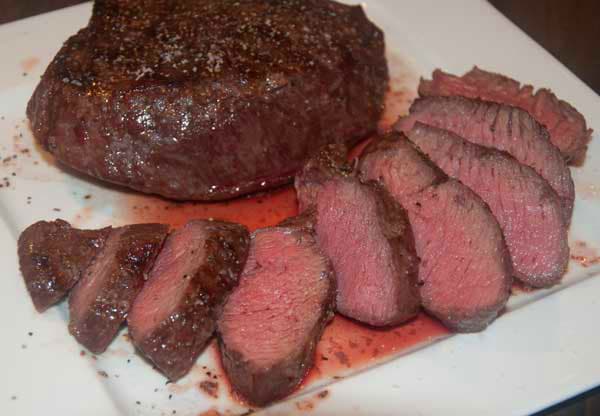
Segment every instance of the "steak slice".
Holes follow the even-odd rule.
[[[413,235],[404,209],[379,185],[373,182],[362,184],[352,173],[352,169],[346,164],[346,149],[335,145],[330,145],[311,158],[300,175],[296,176],[295,183],[301,210],[309,208],[314,215],[313,223],[319,245],[331,261],[336,274],[337,283],[336,308],[339,313],[356,320],[374,326],[386,326],[399,324],[415,317],[420,310],[420,300],[417,286],[418,260],[415,252]]]
[[[519,82],[502,75],[482,70],[476,67],[461,77],[446,73],[438,69],[433,72],[432,80],[421,80],[419,87],[419,95],[424,96],[440,95],[447,96],[456,95],[503,103],[524,109],[548,129],[552,143],[559,148],[561,153],[570,164],[583,164],[588,144],[591,138],[592,130],[587,128],[585,118],[567,102],[559,99],[550,90],[543,88],[534,93],[534,88],[530,85],[521,86]]]
[[[155,262],[146,284],[135,300],[128,317],[129,332],[135,344],[151,362],[171,380],[177,380],[189,371],[213,334],[216,326],[216,319],[231,289],[237,285],[239,276],[247,257],[249,242],[249,233],[243,225],[217,221],[195,220],[189,222],[181,229],[174,232],[169,236]]]
[[[91,176],[140,191],[181,200],[220,200],[289,183],[315,149],[327,143],[342,142],[353,143],[375,131],[382,111],[388,76],[383,33],[369,21],[360,6],[350,6],[327,0],[221,0],[146,1],[142,0],[96,0],[89,24],[66,41],[47,69],[28,104],[27,113],[36,140],[62,163]]]
[[[567,236],[567,228],[564,222],[559,197],[545,180],[532,169],[523,165],[504,152],[470,143],[448,131],[417,123],[408,134],[409,139],[414,143],[449,175],[458,179],[479,195],[488,205],[502,228],[512,260],[515,276],[532,287],[547,287],[559,282],[566,269],[569,258],[569,250]]]
[[[454,96],[448,97],[432,96],[418,99],[412,104],[409,116],[399,119],[395,126],[397,130],[407,132],[411,130],[416,121],[450,131],[473,143],[506,151],[521,163],[532,168],[550,184],[560,197],[566,224],[570,223],[575,195],[574,186],[570,171],[559,151],[550,141],[547,130],[533,119],[526,111],[512,106]]]
[[[321,252],[312,234],[303,227],[280,226],[258,230],[252,234],[249,255],[237,288],[233,291],[224,307],[218,323],[219,340],[223,364],[235,391],[252,404],[261,406],[284,397],[295,389],[312,366],[315,348],[325,326],[333,315],[335,284],[334,276],[329,261]]]
[[[81,279],[72,291],[69,300],[70,317],[69,330],[76,339],[91,352],[98,354],[105,350],[116,335],[127,315],[132,304],[139,292],[168,232],[168,226],[160,224],[136,224],[113,229],[104,246],[93,261],[86,269]]]
[[[419,269],[420,294],[424,308],[449,328],[461,332],[472,332],[482,330],[495,319],[508,300],[512,278],[509,255],[499,225],[483,201],[467,187],[445,175],[423,155],[403,136],[397,133],[391,133],[386,136],[376,138],[366,149],[359,163],[360,175],[366,179],[379,180],[406,209],[414,234],[417,255],[421,258]]]
[[[42,312],[63,299],[80,278],[83,271],[103,246],[106,239],[111,231],[110,227],[97,230],[81,230],[71,227],[69,223],[59,219],[51,222],[40,221],[33,224],[22,232],[18,241],[18,252],[20,268],[28,291],[37,311]]]

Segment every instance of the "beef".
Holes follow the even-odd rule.
[[[239,276],[247,257],[249,242],[249,232],[241,225],[217,221],[193,220],[169,236],[155,262],[146,284],[134,302],[128,317],[129,332],[135,345],[161,371],[171,380],[177,380],[188,372],[209,341],[216,327],[216,319],[230,291],[237,285]]]
[[[420,293],[423,306],[427,312],[436,317],[449,328],[461,332],[472,332],[482,330],[495,319],[506,303],[512,281],[509,255],[499,225],[483,201],[467,187],[445,175],[423,155],[403,136],[397,133],[391,133],[386,136],[377,138],[368,146],[360,160],[359,169],[363,178],[380,181],[406,209],[414,233],[416,252],[420,259],[419,274]]]
[[[567,237],[567,228],[564,222],[559,197],[546,181],[532,169],[523,165],[504,152],[470,143],[445,130],[417,123],[408,134],[409,139],[414,143],[449,175],[458,179],[473,190],[487,203],[502,228],[512,260],[515,276],[532,287],[546,287],[558,283],[566,269],[569,257],[569,251]]]
[[[258,230],[252,234],[249,255],[237,288],[233,291],[224,307],[218,323],[219,342],[223,364],[234,390],[250,403],[261,406],[284,397],[292,392],[312,366],[316,345],[326,324],[333,317],[335,282],[330,263],[320,250],[313,235],[304,227],[280,226]]]
[[[79,230],[72,227],[66,222],[59,219],[51,222],[43,221],[36,222],[23,231],[18,240],[18,252],[20,268],[28,291],[37,311],[41,313],[64,298],[68,292],[78,281],[83,271],[95,255],[99,252],[111,230],[110,227],[98,230]]]
[[[433,72],[432,80],[421,80],[419,87],[419,95],[424,96],[438,95],[449,96],[456,95],[503,103],[521,108],[529,112],[534,118],[548,129],[552,143],[559,148],[567,162],[577,165],[583,163],[592,130],[587,128],[585,119],[578,111],[565,101],[558,99],[555,94],[546,88],[538,89],[534,94],[534,88],[530,85],[521,86],[519,82],[502,75],[485,71],[475,67],[461,77],[442,72],[440,69]]]
[[[473,143],[495,148],[508,152],[521,163],[531,167],[546,180],[560,196],[566,223],[570,223],[573,207],[575,193],[570,171],[559,151],[550,141],[547,130],[533,119],[526,111],[512,106],[454,96],[450,97],[434,96],[418,99],[412,104],[409,116],[399,119],[395,126],[397,130],[409,132],[416,121],[450,131]]]
[[[180,200],[219,200],[288,183],[314,150],[327,143],[340,142],[352,143],[374,131],[381,113],[388,76],[383,33],[369,21],[360,6],[350,6],[327,0],[222,0],[145,1],[141,0],[96,0],[89,25],[66,41],[47,69],[28,104],[27,112],[36,140],[62,163],[91,176],[138,190]]]
[[[318,243],[323,251],[331,260],[337,280],[336,308],[339,313],[356,320],[374,326],[386,326],[399,324],[416,316],[420,309],[420,300],[417,285],[418,259],[415,252],[413,235],[404,209],[379,185],[373,182],[362,184],[353,174],[345,159],[345,149],[335,146],[328,146],[309,161],[295,182],[301,209],[313,206],[314,217],[313,221]]]
[[[85,270],[81,279],[73,289],[69,298],[70,319],[69,330],[76,339],[91,352],[98,354],[105,350],[116,335],[127,315],[132,304],[142,287],[152,264],[157,255],[168,232],[168,226],[159,224],[137,224],[118,228],[112,231],[101,250],[93,261]]]

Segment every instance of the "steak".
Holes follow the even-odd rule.
[[[569,258],[567,228],[564,222],[559,197],[546,181],[532,169],[523,165],[504,152],[470,143],[448,131],[417,123],[408,134],[409,139],[414,143],[449,175],[458,179],[475,192],[487,203],[502,228],[512,260],[515,276],[532,287],[547,287],[559,282],[566,269]]]
[[[160,224],[137,224],[114,229],[106,241],[103,248],[84,272],[82,278],[72,290],[69,300],[70,317],[69,330],[76,339],[91,352],[98,354],[105,350],[116,335],[127,315],[132,304],[139,292],[168,232],[168,226]]]
[[[33,224],[22,232],[18,241],[18,253],[20,268],[28,291],[37,311],[42,313],[51,306],[61,301],[80,278],[83,271],[94,257],[102,248],[106,239],[111,231],[110,227],[98,230],[79,230],[72,227],[65,221],[59,219],[51,222],[40,221]]]
[[[476,67],[461,77],[446,73],[438,69],[433,72],[432,80],[421,80],[418,93],[422,96],[430,96],[434,95],[451,96],[456,95],[503,103],[524,109],[548,129],[552,143],[558,148],[566,160],[572,164],[580,164],[584,161],[588,143],[591,138],[592,130],[587,128],[585,119],[578,111],[565,101],[558,99],[555,94],[546,88],[538,89],[534,94],[534,88],[530,85],[521,86],[519,82],[502,75],[482,70]]]
[[[396,129],[406,132],[410,131],[416,121],[450,131],[473,143],[495,148],[508,152],[521,163],[532,168],[545,179],[560,196],[566,223],[570,223],[575,195],[574,186],[569,169],[557,148],[550,142],[547,130],[533,119],[526,111],[512,106],[454,96],[449,97],[434,96],[418,99],[412,104],[409,116],[401,118],[395,125]]]
[[[140,191],[180,200],[221,200],[290,182],[314,150],[327,143],[342,142],[353,143],[374,131],[382,110],[388,76],[383,33],[369,21],[360,6],[350,6],[327,0],[221,0],[144,1],[140,0],[96,0],[89,24],[66,42],[47,69],[28,104],[27,112],[36,140],[62,163],[91,176]]]
[[[295,182],[301,207],[313,207],[315,229],[319,245],[332,262],[337,281],[336,307],[338,312],[355,320],[374,326],[386,326],[399,324],[415,317],[420,309],[420,299],[417,285],[418,259],[415,252],[413,236],[405,210],[378,183],[370,182],[364,184],[350,174],[351,170],[346,164],[344,150],[330,145],[310,160]]]
[[[499,225],[483,201],[468,188],[459,182],[449,178],[434,165],[403,136],[397,133],[391,133],[386,136],[376,138],[366,149],[359,163],[359,169],[363,178],[380,181],[406,209],[414,233],[416,252],[420,259],[419,274],[420,295],[424,309],[451,329],[460,332],[472,332],[482,330],[495,319],[508,300],[512,278],[509,255]]]
[[[250,403],[261,406],[282,398],[291,393],[299,384],[313,364],[315,348],[325,326],[333,315],[335,282],[330,263],[320,250],[313,235],[304,227],[281,226],[258,230],[252,234],[249,255],[238,285],[233,291],[224,307],[218,323],[219,340],[223,364],[234,390]]]
[[[195,220],[189,222],[181,229],[174,232],[169,236],[155,262],[146,284],[135,300],[128,317],[129,332],[135,344],[151,362],[171,380],[177,380],[189,371],[213,334],[216,326],[216,319],[231,289],[237,285],[239,276],[247,257],[249,242],[249,233],[243,225],[215,221]]]

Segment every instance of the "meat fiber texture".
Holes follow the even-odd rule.
[[[82,278],[72,290],[69,299],[70,320],[69,331],[82,345],[95,354],[104,352],[116,335],[124,322],[133,302],[140,291],[168,232],[168,226],[160,224],[136,224],[113,229],[106,241],[103,248],[84,272]]]
[[[60,219],[51,222],[41,221],[34,223],[22,232],[18,241],[18,253],[20,269],[28,291],[35,307],[38,312],[42,312],[62,300],[70,290],[79,280],[82,273],[94,257],[102,248],[106,239],[111,231],[110,227],[98,230],[80,230],[72,227],[66,222]]]
[[[548,129],[552,143],[559,148],[566,161],[575,165],[581,165],[585,159],[588,144],[591,138],[592,130],[588,129],[584,116],[568,103],[558,98],[550,90],[543,88],[537,90],[534,94],[534,88],[530,85],[521,86],[519,82],[502,75],[482,70],[476,67],[461,77],[446,73],[438,69],[433,72],[432,80],[421,80],[418,93],[422,96],[442,95],[447,97],[456,95],[503,103],[521,108],[529,112],[534,118]]]
[[[249,236],[248,230],[242,225],[217,221],[193,220],[169,236],[151,271],[147,282],[134,302],[128,317],[129,332],[135,345],[162,372],[171,380],[176,380],[185,375],[192,367],[212,336],[216,326],[216,320],[231,290],[236,286],[248,254]]]
[[[443,170],[449,175],[456,178],[477,193],[488,205],[502,228],[512,260],[515,276],[528,285],[535,287],[547,287],[558,283],[565,272],[569,258],[568,236],[559,197],[546,181],[532,169],[521,164],[507,153],[470,143],[448,131],[417,123],[408,134],[408,138],[414,143]]]
[[[455,96],[448,97],[433,96],[417,99],[411,106],[409,116],[400,118],[394,129],[406,132],[410,131],[416,121],[450,131],[473,143],[505,151],[523,164],[531,167],[549,183],[561,198],[565,221],[568,225],[571,219],[575,195],[574,186],[570,171],[558,148],[551,143],[547,130],[532,118],[529,113],[517,107]]]
[[[345,149],[329,145],[311,159],[296,179],[296,188],[301,209],[310,209],[314,215],[313,223],[319,245],[332,262],[337,281],[336,309],[340,313],[355,320],[374,326],[385,326],[396,325],[414,318],[420,310],[420,300],[417,285],[418,261],[415,251],[412,231],[405,211],[380,185],[373,182],[363,183],[354,175],[345,160]]]
[[[289,183],[315,149],[327,143],[354,143],[374,131],[382,111],[388,76],[383,33],[369,21],[360,6],[349,6],[328,0],[244,1],[184,0],[178,1],[96,0],[89,24],[66,41],[47,69],[28,104],[27,113],[36,140],[62,163],[93,177],[140,191],[180,200],[221,200]]]
[[[313,363],[316,345],[326,324],[333,316],[335,280],[330,263],[318,247],[314,236],[303,226],[280,226],[257,230],[252,234],[249,255],[238,285],[229,297],[218,322],[219,341],[223,365],[234,390],[250,403],[261,406],[282,398],[291,393],[299,384]]]
[[[404,136],[397,133],[391,133],[373,140],[364,152],[359,164],[360,175],[366,179],[379,181],[389,191],[392,196],[406,208],[415,239],[416,252],[420,259],[419,274],[420,297],[426,311],[437,318],[447,327],[458,332],[473,332],[483,330],[498,316],[508,300],[512,279],[512,271],[508,252],[499,225],[487,206],[476,194],[459,182],[449,178],[411,144]]]

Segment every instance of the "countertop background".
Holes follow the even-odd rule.
[[[600,0],[488,0],[489,2],[565,65],[597,93],[600,94],[600,48],[596,43],[600,38]],[[0,0],[0,24],[80,3],[85,0]],[[600,416],[600,411],[600,387],[537,414],[534,416]]]

